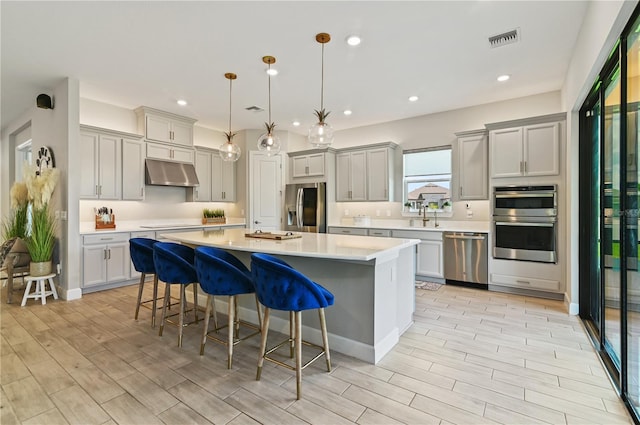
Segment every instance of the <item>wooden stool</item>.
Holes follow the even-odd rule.
[[[54,299],[58,299],[57,291],[53,279],[56,274],[55,273],[42,276],[33,276],[29,275],[24,278],[26,282],[26,286],[21,306],[25,306],[28,298],[36,299],[40,298],[43,306],[46,304],[46,296],[53,295]],[[32,294],[30,292],[33,280],[36,284],[35,290]],[[46,292],[46,282],[49,281],[50,290]]]

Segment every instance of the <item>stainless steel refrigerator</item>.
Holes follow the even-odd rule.
[[[319,183],[287,184],[285,192],[284,215],[285,219],[284,230],[291,231],[326,233],[326,183],[320,181]]]

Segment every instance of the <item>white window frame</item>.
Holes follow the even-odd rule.
[[[432,152],[446,150],[450,151],[451,163],[449,167],[450,173],[438,173],[431,174],[427,173],[417,176],[406,176],[403,168],[403,216],[414,216],[422,212],[422,205],[418,205],[414,202],[411,202],[412,206],[407,209],[404,205],[408,201],[409,183],[434,183],[436,184],[444,182],[448,183],[450,194],[453,175],[452,168],[453,168],[452,147],[449,145],[430,148],[407,150],[403,151],[403,155],[427,152]],[[453,215],[451,209],[445,210],[439,204],[438,208],[428,208],[426,213],[431,216],[438,214],[444,217],[449,217]],[[448,199],[451,204],[451,196]]]

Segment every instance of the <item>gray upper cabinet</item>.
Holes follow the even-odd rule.
[[[456,133],[457,139],[458,167],[458,193],[457,199],[462,200],[483,200],[488,199],[488,151],[487,132],[484,130]]]
[[[138,118],[138,129],[143,132],[146,140],[185,146],[193,146],[193,125],[197,120],[142,106],[135,110]]]
[[[373,145],[369,145],[351,149],[339,150],[336,156],[336,201],[340,202],[349,201],[397,201],[401,193],[402,178],[397,174],[402,172],[402,152],[395,143],[389,142]]]
[[[560,174],[560,148],[563,137],[565,114],[556,114],[547,116],[537,117],[503,123],[486,125],[489,130],[489,145],[491,178],[551,176]]]

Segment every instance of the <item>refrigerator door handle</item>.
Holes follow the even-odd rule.
[[[296,214],[297,226],[301,229],[303,225],[302,212],[303,190],[304,189],[300,188],[299,188],[297,193],[296,208]]]

